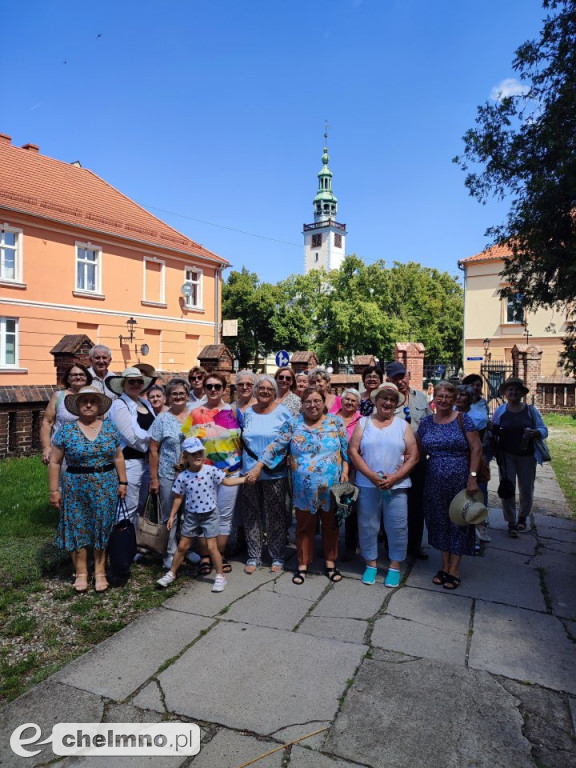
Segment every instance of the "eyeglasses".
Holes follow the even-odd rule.
[[[205,387],[206,390],[210,391],[214,390],[217,391],[222,389],[222,384],[206,384]]]
[[[86,374],[82,373],[71,373],[70,375],[69,373],[69,378],[86,378]]]
[[[239,388],[251,388],[255,385],[251,382],[244,382],[242,383],[238,383],[237,386]]]
[[[257,391],[262,394],[262,393],[267,394],[275,394],[275,391],[271,388],[265,388],[259,387]]]
[[[303,404],[303,406],[320,406],[324,405],[322,400],[313,400],[307,399]]]

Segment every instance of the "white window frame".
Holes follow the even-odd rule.
[[[75,242],[75,272],[74,293],[93,295],[102,295],[102,247],[89,242]],[[92,251],[96,254],[96,258],[95,262],[83,262],[81,263],[95,264],[95,285],[94,289],[79,287],[80,263],[80,256],[79,251],[80,249]]]
[[[150,256],[143,256],[143,296],[142,303],[147,305],[162,306],[166,306],[165,299],[165,261],[156,257]],[[146,281],[146,266],[147,262],[152,262],[161,265],[160,280],[160,299],[154,299],[148,298],[146,292],[147,288]]]
[[[184,270],[184,280],[186,283],[190,283],[197,286],[197,293],[196,302],[193,304],[193,296],[185,296],[185,307],[188,309],[203,309],[203,269],[193,265],[187,265]],[[195,280],[190,277],[190,273],[195,272],[197,276]]]
[[[0,317],[0,369],[14,369],[19,367],[19,318],[9,317]],[[14,341],[15,359],[13,363],[6,362],[6,337],[8,332],[6,327],[7,321],[14,321],[14,331],[9,332],[14,334]]]
[[[22,283],[22,270],[23,256],[22,252],[23,238],[23,230],[11,226],[7,223],[3,223],[0,227],[0,282],[15,283]],[[12,246],[6,246],[4,235],[6,232],[16,235],[16,242],[14,248],[15,253],[14,258],[14,277],[7,277],[4,273],[4,250],[7,248],[12,248]]]
[[[522,306],[522,315],[521,319],[508,320],[508,314],[512,301],[517,302],[517,298],[518,294],[513,295],[509,295],[504,298],[504,324],[511,325],[521,325],[524,323],[525,315],[525,311]]]

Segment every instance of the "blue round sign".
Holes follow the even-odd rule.
[[[290,362],[290,357],[288,351],[282,350],[276,354],[275,359],[276,365],[279,367],[285,367],[289,366]]]

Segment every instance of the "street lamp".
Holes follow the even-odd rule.
[[[121,347],[123,343],[130,342],[130,343],[134,340],[135,334],[134,328],[137,324],[137,321],[131,316],[126,322],[126,324],[129,335],[128,337],[123,337],[121,333],[119,337],[120,345]]]
[[[486,337],[483,341],[484,355],[486,361],[490,358],[490,354],[489,350],[491,341],[490,338]]]

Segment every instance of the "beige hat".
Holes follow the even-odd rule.
[[[144,384],[143,383],[142,391],[146,390],[154,380],[152,377],[146,375],[136,367],[127,367],[121,375],[114,375],[110,376],[105,379],[106,386],[117,395],[122,395],[124,392],[124,383],[127,379],[136,378],[143,380]]]
[[[488,511],[484,505],[482,491],[477,491],[472,497],[464,489],[457,494],[452,501],[449,508],[449,515],[453,523],[460,526],[482,523],[488,515]]]
[[[396,393],[398,397],[398,407],[404,404],[406,398],[399,390],[395,384],[391,382],[385,382],[372,392],[371,391],[370,397],[373,403],[375,403],[377,395],[382,392],[386,390],[392,391]]]
[[[99,403],[98,415],[100,416],[107,412],[111,406],[112,403],[112,399],[105,395],[96,388],[91,386],[84,386],[76,393],[67,395],[64,399],[65,408],[74,415],[79,416],[78,401],[82,396],[91,395],[95,396],[99,399]]]

